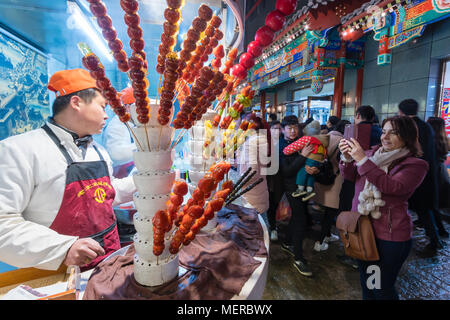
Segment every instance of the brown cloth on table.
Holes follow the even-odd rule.
[[[136,300],[146,299],[221,300],[231,299],[235,294],[239,294],[243,286],[261,262],[254,259],[254,256],[268,257],[264,242],[263,230],[259,222],[256,210],[231,205],[218,212],[218,226],[215,232],[197,234],[196,238],[187,246],[183,247],[179,254],[179,263],[188,271],[182,276],[177,278],[166,284],[156,287],[145,287],[136,282],[133,275],[133,259],[135,252],[134,246],[132,244],[124,256],[115,256],[99,264],[93,272],[87,284],[83,299],[88,300],[98,300],[102,299],[115,300],[131,299]]]

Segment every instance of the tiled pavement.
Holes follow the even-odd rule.
[[[314,275],[311,279],[299,274],[293,266],[293,258],[281,249],[279,243],[271,243],[270,252],[269,273],[263,299],[278,300],[282,299],[287,300],[336,300],[356,300],[361,299],[361,290],[359,280],[359,272],[351,267],[340,263],[335,256],[344,254],[340,241],[331,243],[328,250],[318,253],[313,250],[314,241],[309,237],[304,242],[304,251]],[[401,299],[446,300],[450,299],[450,239],[442,239],[446,245],[443,249],[439,250],[437,255],[432,258],[422,258],[418,256],[415,249],[424,247],[427,243],[423,230],[415,229],[413,239],[413,247],[408,258],[403,267],[397,280],[397,288]],[[447,219],[444,223],[450,233],[450,225]]]

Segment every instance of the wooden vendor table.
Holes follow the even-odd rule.
[[[260,262],[259,266],[253,271],[243,285],[239,293],[234,294],[231,298],[233,300],[242,300],[246,299],[253,300],[258,300],[262,298],[267,279],[268,269],[269,246],[270,242],[267,228],[262,217],[258,214],[257,218],[263,231],[263,238],[266,254],[252,257],[256,260]],[[27,284],[39,292],[50,295],[66,291],[67,285],[67,280],[68,276],[63,269],[59,272],[49,276],[29,281],[21,281],[14,285],[10,285],[5,287],[0,287],[0,298],[6,294],[10,290],[16,287],[20,284]],[[93,271],[98,269],[92,269],[81,273],[80,288],[78,299],[83,299],[86,287]],[[124,257],[132,245],[130,245],[119,250],[107,258],[102,264],[113,259],[118,259],[118,256]],[[249,208],[249,204],[239,202],[242,206],[231,206],[234,208]],[[179,273],[180,277],[189,271],[181,266]],[[211,235],[218,231],[210,231]]]

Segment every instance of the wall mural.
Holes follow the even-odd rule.
[[[0,33],[0,141],[5,138],[41,127],[50,114],[48,92],[47,88],[48,78],[46,57],[8,37]]]

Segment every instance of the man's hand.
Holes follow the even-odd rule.
[[[314,150],[314,146],[312,145],[308,142],[305,146],[300,152],[299,150],[300,155],[301,155],[306,158],[307,157],[308,157],[310,153]]]
[[[98,242],[90,238],[82,238],[75,241],[69,250],[63,263],[68,266],[73,265],[81,266],[90,263],[94,259],[99,256],[105,255],[105,252]]]
[[[305,171],[310,175],[314,175],[319,173],[321,171],[316,167],[311,167],[307,165],[305,165]]]

